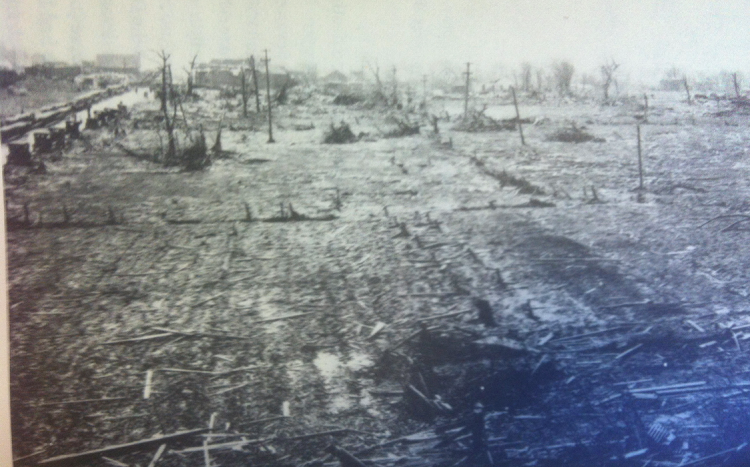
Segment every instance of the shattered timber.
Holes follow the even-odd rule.
[[[17,465],[282,466],[541,466],[746,465],[750,460],[750,317],[747,236],[748,130],[744,102],[724,102],[725,111],[717,113],[713,102],[682,103],[679,93],[662,93],[651,99],[646,122],[639,102],[604,107],[583,101],[543,105],[519,95],[522,119],[485,116],[486,107],[466,120],[442,118],[441,101],[399,110],[382,95],[376,99],[327,96],[308,86],[284,87],[287,103],[273,106],[274,144],[267,144],[265,111],[249,112],[228,96],[202,89],[165,111],[154,94],[67,138],[64,144],[33,152],[13,149],[25,163],[5,166],[10,275],[13,447]],[[635,116],[642,118],[644,189],[639,191]],[[174,154],[163,131],[164,120],[176,131]],[[524,145],[514,130],[523,122]]]

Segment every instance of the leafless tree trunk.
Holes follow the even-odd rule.
[[[378,92],[382,92],[382,83],[379,74],[379,66],[376,62],[374,70],[368,63],[367,67],[369,68],[373,75],[375,79],[376,83],[376,88]]]
[[[530,92],[532,89],[532,67],[530,63],[526,62],[521,65],[521,80],[522,90],[525,92]]]
[[[168,165],[172,165],[176,163],[176,145],[174,131],[176,117],[177,107],[172,84],[172,79],[171,68],[168,62],[170,57],[165,51],[162,51],[160,57],[163,63],[162,68],[162,83],[161,106],[164,118],[168,139],[168,144],[167,151],[164,157],[164,163]],[[170,95],[173,101],[174,113],[170,115],[168,106],[168,102]]]
[[[567,95],[571,93],[570,87],[575,69],[573,65],[566,61],[555,64],[553,71],[555,82],[558,92],[562,96]]]
[[[613,59],[612,62],[601,66],[600,69],[602,76],[602,87],[603,95],[605,103],[609,101],[609,90],[614,81],[616,85],[615,73],[619,66]]]
[[[737,74],[736,72],[732,74],[734,87],[736,96],[738,99],[740,96],[740,84],[738,76],[738,72]]]
[[[255,64],[254,56],[250,56],[250,63],[252,74],[253,81],[254,91],[256,102],[256,112],[259,113],[261,112],[259,92],[258,82],[256,69]]]
[[[397,106],[399,101],[398,96],[398,88],[397,73],[397,69],[394,65],[393,70],[393,87],[392,102],[394,106]]]
[[[686,76],[683,76],[683,83],[687,96],[687,101],[688,105],[691,105],[692,103],[689,85],[688,86],[688,81]]]
[[[185,69],[188,75],[187,82],[187,87],[186,96],[192,96],[193,90],[193,72],[195,67],[195,63],[197,59],[197,53],[191,61],[189,70]]]
[[[241,70],[241,76],[240,74],[241,82],[241,92],[243,108],[243,117],[247,119],[247,104],[248,98],[246,78],[244,65]]]
[[[542,92],[544,88],[544,71],[541,67],[536,70],[537,92]]]

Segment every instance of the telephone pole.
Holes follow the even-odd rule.
[[[427,98],[427,75],[423,75],[423,104],[426,108]]]
[[[267,49],[264,50],[265,56],[265,61],[266,75],[267,92],[268,110],[268,124],[269,138],[267,143],[274,143],[272,131],[272,104],[270,92],[270,85],[269,62]]]
[[[470,75],[471,75],[470,68],[470,64],[471,63],[467,62],[467,68],[465,73],[466,77],[465,94],[464,117],[465,118],[469,117],[468,116],[468,107],[469,97]]]

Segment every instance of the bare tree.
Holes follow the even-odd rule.
[[[675,66],[673,66],[668,70],[667,70],[665,74],[665,78],[671,80],[680,80],[683,75],[683,74],[680,69]]]
[[[251,56],[249,60],[250,65],[251,69],[254,89],[255,98],[256,102],[256,112],[259,113],[261,112],[258,82],[254,56]]]
[[[736,97],[739,98],[741,94],[741,78],[736,71],[732,75],[733,83]]]
[[[393,91],[392,92],[392,105],[396,107],[399,103],[398,92],[397,69],[395,65],[392,70]]]
[[[197,53],[190,63],[190,69],[184,69],[188,76],[187,79],[187,87],[186,96],[192,96],[193,90],[193,74],[197,57]]]
[[[692,105],[692,103],[690,89],[686,75],[684,75],[682,81],[685,90],[687,95],[687,101],[688,105]]]
[[[521,88],[524,92],[528,92],[532,91],[532,67],[530,63],[524,62],[521,66]]]
[[[376,89],[378,93],[382,93],[382,82],[380,78],[379,70],[379,66],[377,62],[376,61],[373,69],[373,66],[369,63],[367,63],[367,67],[371,72],[372,73],[376,83]]]
[[[602,82],[601,84],[603,93],[604,101],[607,102],[609,101],[609,92],[610,86],[614,83],[616,86],[616,79],[615,75],[619,65],[612,58],[611,63],[604,64],[600,67],[600,71],[602,76]]]
[[[168,138],[168,144],[167,151],[164,157],[164,163],[168,165],[172,165],[176,163],[177,154],[175,137],[174,133],[177,110],[178,105],[175,98],[172,80],[171,66],[169,64],[170,55],[163,51],[159,55],[162,61],[162,72],[161,107],[164,117],[165,126]],[[173,107],[173,113],[170,115],[168,103],[171,96]]]
[[[567,61],[563,61],[555,64],[553,67],[554,82],[560,96],[569,95],[571,92],[571,84],[575,69],[571,63]]]
[[[537,90],[538,92],[542,92],[544,88],[545,73],[542,67],[536,69],[536,80]]]

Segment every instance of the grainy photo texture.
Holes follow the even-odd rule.
[[[750,34],[750,5],[743,1],[607,1],[325,0],[315,1],[1,0],[0,101],[9,310],[12,457],[15,466],[219,467],[750,466],[750,199]]]

